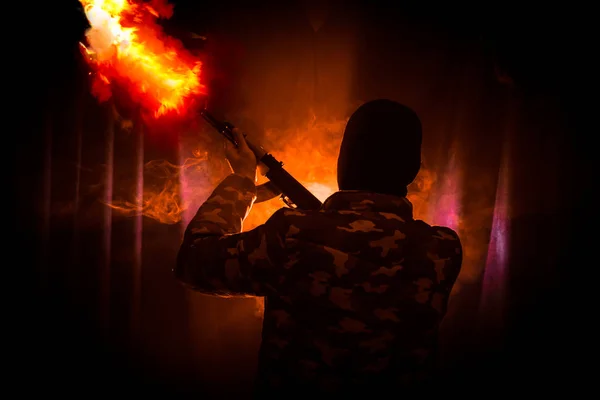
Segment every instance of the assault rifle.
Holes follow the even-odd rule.
[[[255,202],[261,202],[269,200],[275,197],[280,196],[283,202],[290,207],[307,210],[315,210],[320,208],[323,204],[315,196],[283,168],[283,162],[279,161],[261,147],[251,143],[244,134],[248,146],[255,154],[258,161],[262,164],[258,170],[270,180],[265,183],[257,186],[257,198]],[[236,146],[239,144],[235,141],[232,131],[235,127],[231,124],[217,119],[206,110],[203,110],[199,112],[203,118],[221,134]]]

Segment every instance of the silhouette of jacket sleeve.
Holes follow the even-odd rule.
[[[283,221],[276,212],[265,224],[250,231],[242,233],[243,222],[256,198],[256,189],[254,183],[246,177],[233,174],[224,179],[200,208],[186,229],[174,272],[177,279],[192,289],[207,294],[225,296],[237,295],[264,296],[273,291],[279,276],[278,265],[282,265],[286,256],[284,248]]]

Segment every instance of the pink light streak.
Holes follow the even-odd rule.
[[[135,217],[135,224],[134,231],[135,237],[133,266],[131,318],[131,337],[132,343],[136,343],[136,340],[139,333],[140,323],[142,284],[142,257],[143,235],[143,214],[139,213]],[[137,133],[137,145],[136,149],[137,165],[137,169],[136,196],[135,196],[138,207],[142,208],[144,203],[144,126],[140,117],[139,122],[139,129]]]
[[[206,171],[202,171],[202,161],[184,156],[188,154],[180,139],[179,144],[179,161],[181,168],[179,173],[180,193],[181,204],[185,208],[182,213],[181,218],[182,234],[187,226],[196,213],[201,204],[204,202],[210,193],[207,190],[210,184]]]
[[[508,191],[509,181],[507,163],[507,156],[505,152],[500,168],[497,186],[491,233],[483,279],[482,293],[482,297],[480,305],[480,312],[486,315],[492,315],[491,311],[494,311],[494,315],[502,316],[506,286],[507,272],[507,265],[509,250],[508,240],[510,229],[508,203],[509,195]]]
[[[445,172],[441,186],[436,190],[439,194],[436,201],[430,207],[430,218],[433,224],[441,226],[445,226],[457,231],[460,225],[461,209],[461,205],[459,195],[462,182],[462,177],[458,168],[455,155],[452,154]]]

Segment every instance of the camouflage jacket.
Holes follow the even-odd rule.
[[[274,213],[266,223],[250,231],[241,233],[243,221],[256,197],[254,182],[237,175],[229,175],[214,191],[188,226],[174,272],[180,281],[201,292],[218,295],[249,295],[266,297],[262,342],[259,360],[258,387],[274,393],[278,387],[307,392],[339,392],[343,388],[354,390],[373,385],[382,388],[390,384],[398,387],[418,381],[427,373],[435,352],[438,326],[445,313],[449,295],[460,270],[462,259],[461,243],[456,233],[448,228],[431,226],[412,218],[412,204],[405,198],[366,192],[341,191],[331,195],[319,211],[300,211],[284,207]]]

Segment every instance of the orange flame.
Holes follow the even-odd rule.
[[[194,97],[205,93],[205,86],[200,82],[201,63],[182,47],[178,41],[163,34],[161,27],[156,22],[157,18],[169,18],[172,13],[172,6],[163,1],[154,1],[150,3],[137,3],[132,0],[80,0],[91,27],[86,33],[89,47],[82,45],[84,53],[96,72],[92,86],[95,95],[103,102],[112,96],[110,84],[116,82],[126,86],[128,95],[146,111],[157,117],[171,113],[181,114]]]

